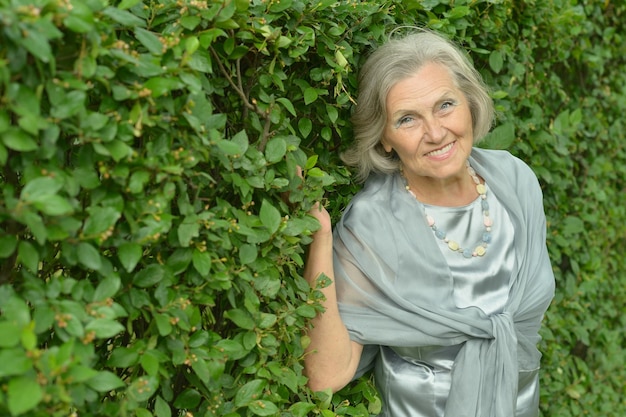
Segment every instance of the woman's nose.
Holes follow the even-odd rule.
[[[446,130],[442,123],[440,119],[436,117],[431,117],[425,121],[425,135],[427,139],[433,142],[438,142],[444,139]]]

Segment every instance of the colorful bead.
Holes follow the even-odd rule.
[[[466,258],[477,257],[481,257],[485,255],[487,246],[492,242],[491,227],[493,224],[489,211],[489,203],[486,201],[487,197],[486,195],[487,189],[486,185],[481,183],[474,169],[470,166],[469,161],[466,161],[466,167],[469,174],[476,185],[476,190],[482,200],[481,203],[481,208],[483,212],[483,223],[485,227],[485,231],[482,236],[482,244],[478,246],[472,251],[466,248],[461,248],[458,242],[448,239],[445,232],[436,226],[434,218],[425,212],[424,212],[427,224],[434,233],[436,237],[446,243],[450,250],[461,253]],[[412,191],[407,181],[405,188],[413,197],[417,199],[416,195]]]

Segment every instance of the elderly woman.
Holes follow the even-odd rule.
[[[383,403],[382,415],[392,417],[506,417],[538,416],[539,327],[554,293],[554,279],[545,243],[546,229],[541,190],[535,176],[527,165],[507,152],[473,147],[490,130],[494,113],[492,101],[475,68],[458,48],[435,33],[423,31],[381,45],[369,58],[361,70],[358,101],[353,119],[356,141],[343,160],[356,167],[365,187],[352,199],[333,233],[327,211],[318,206],[311,212],[322,224],[310,247],[304,276],[312,283],[323,273],[333,281],[325,289],[325,312],[313,320],[305,368],[312,390],[339,389],[371,369]]]

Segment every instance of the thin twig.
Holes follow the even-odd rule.
[[[251,109],[265,120],[263,132],[258,148],[260,152],[264,152],[265,147],[269,139],[270,135],[271,121],[270,114],[271,108],[266,111],[261,110],[254,100],[249,101],[248,97],[244,90],[242,83],[241,68],[240,63],[241,59],[236,60],[237,73],[238,83],[235,82],[226,69],[216,51],[210,46],[210,51],[217,62],[221,72],[226,78],[233,89],[235,90],[242,100],[246,108]]]

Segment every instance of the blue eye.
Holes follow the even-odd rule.
[[[395,127],[397,128],[409,126],[413,124],[415,120],[414,116],[410,116],[406,115],[408,116],[403,116],[398,119],[395,123]]]
[[[443,110],[447,110],[456,105],[456,102],[452,101],[444,101],[441,105],[440,109]]]

